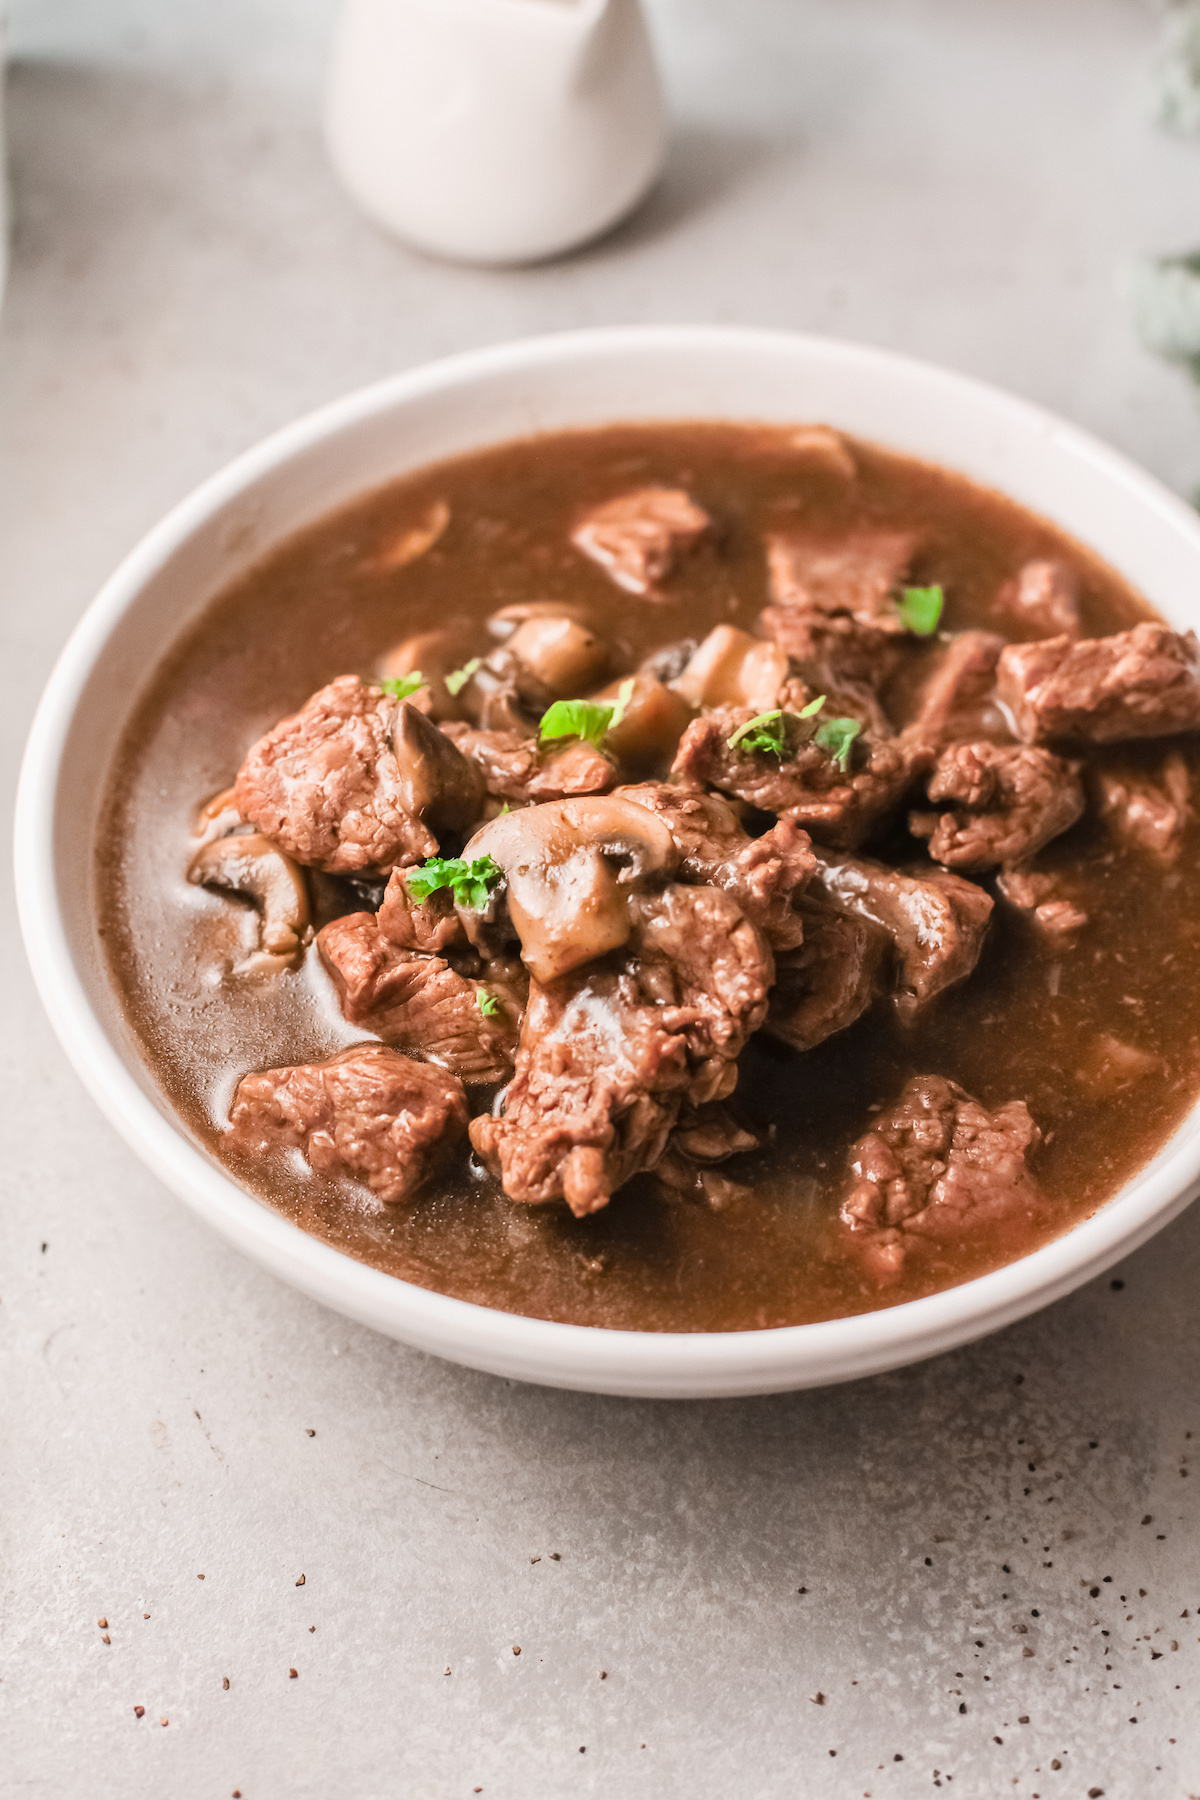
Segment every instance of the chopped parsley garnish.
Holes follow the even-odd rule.
[[[727,740],[727,748],[734,749],[740,745],[745,752],[771,754],[782,758],[785,752],[785,727],[782,709],[775,709],[750,719],[735,731]]]
[[[828,719],[819,726],[814,734],[815,742],[828,752],[843,772],[848,771],[852,744],[862,731],[862,722],[856,719],[843,717]]]
[[[451,888],[456,904],[475,911],[484,911],[488,905],[490,890],[503,878],[504,870],[487,855],[468,862],[462,858],[430,858],[420,867],[406,872],[406,881],[410,892],[418,902],[428,899],[436,890]]]
[[[481,666],[482,658],[474,657],[467,662],[463,667],[448,674],[444,678],[444,685],[452,696],[456,696]]]
[[[897,607],[897,616],[905,629],[919,636],[931,636],[937,630],[943,607],[944,597],[942,587],[936,584],[928,587],[903,587]]]
[[[477,989],[476,998],[479,1011],[485,1017],[494,1017],[500,1012],[499,1000],[495,996],[482,987]]]
[[[574,737],[599,747],[606,734],[617,726],[625,716],[635,685],[634,677],[621,682],[615,702],[579,700],[555,701],[542,717],[538,737],[543,741]]]
[[[406,700],[426,684],[425,676],[417,669],[401,677],[383,679],[378,683],[384,693],[399,701]]]
[[[727,746],[731,749],[741,747],[744,752],[759,754],[773,754],[782,761],[787,752],[787,719],[792,718],[807,719],[816,715],[825,704],[826,696],[821,695],[806,704],[798,714],[789,714],[777,709],[762,714],[746,722],[727,739]]]

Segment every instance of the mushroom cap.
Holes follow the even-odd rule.
[[[632,892],[673,875],[679,855],[669,831],[654,814],[632,801],[606,796],[567,799],[521,809],[488,822],[466,845],[465,859],[489,856],[506,872],[509,917],[521,943],[523,960],[537,981],[550,982],[626,943],[632,928],[627,901]]]
[[[489,633],[499,641],[508,640],[520,625],[530,620],[566,619],[588,628],[592,626],[592,608],[575,602],[547,600],[514,602],[492,613],[487,621]]]
[[[258,950],[236,967],[236,973],[270,973],[292,965],[297,959],[309,921],[309,903],[304,878],[298,866],[260,833],[215,839],[204,844],[193,858],[188,870],[189,882],[244,894],[255,904],[261,916]]]
[[[567,698],[584,691],[603,676],[609,660],[609,650],[605,641],[585,625],[561,614],[526,618],[507,641],[504,651],[521,665],[556,698]]]
[[[407,811],[427,824],[435,833],[464,831],[478,818],[485,794],[484,777],[476,764],[463,755],[454,742],[420,710],[407,701],[399,704],[392,730],[392,744],[398,769],[400,797]]]
[[[445,687],[444,677],[467,662],[471,653],[470,627],[456,623],[447,627],[428,630],[409,637],[392,646],[380,660],[377,671],[378,679],[394,679],[420,671],[427,684],[413,697],[420,710],[427,712],[436,720],[465,717],[461,704]]]
[[[780,705],[778,695],[790,672],[787,654],[772,640],[756,638],[734,626],[723,624],[715,627],[697,648],[682,673],[669,684],[673,690],[695,708],[745,704],[760,712]]]

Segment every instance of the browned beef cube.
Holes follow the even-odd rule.
[[[574,545],[603,569],[617,585],[632,593],[651,596],[656,586],[670,574],[680,556],[693,547],[710,530],[711,520],[683,490],[647,487],[619,496],[590,510],[577,524],[571,535]]]
[[[679,875],[686,882],[718,887],[733,895],[746,918],[762,931],[772,949],[779,951],[800,944],[805,934],[795,904],[817,867],[808,835],[784,818],[759,838],[750,838],[728,802],[698,789],[652,782],[616,789],[616,796],[627,798],[655,813],[666,824],[680,856]]]
[[[517,1057],[517,1071],[506,1092],[502,1116],[475,1119],[470,1132],[477,1152],[499,1173],[509,1198],[530,1204],[564,1199],[577,1217],[598,1210],[632,1174],[657,1164],[685,1100],[697,1106],[727,1097],[737,1080],[736,1057],[764,1018],[774,969],[770,949],[730,896],[720,890],[674,884],[658,894],[631,897],[634,930],[627,949],[545,986],[532,981]]]
[[[803,946],[776,956],[776,977],[764,1030],[799,1051],[806,1051],[854,1023],[890,984],[891,937],[873,922],[804,900],[799,907],[805,936]]]
[[[863,526],[846,536],[833,538],[802,529],[774,533],[766,539],[771,602],[776,607],[800,613],[850,617],[890,633],[903,631],[891,602],[916,548],[917,538],[909,531]]]
[[[574,741],[540,750],[537,739],[502,730],[478,730],[451,722],[445,732],[466,757],[479,765],[489,795],[517,803],[536,803],[609,791],[616,777],[616,765],[590,742]]]
[[[995,601],[996,612],[1014,623],[1023,634],[1036,634],[1046,637],[1063,634],[1078,638],[1081,628],[1079,601],[1079,580],[1074,570],[1062,561],[1040,559],[1027,562],[1012,580],[1004,584]]]
[[[867,704],[878,713],[876,691],[886,683],[903,654],[903,629],[892,600],[917,544],[912,533],[862,526],[847,535],[831,539],[802,528],[774,533],[767,540],[770,604],[762,615],[763,628],[798,666],[817,693],[857,686],[869,697]],[[877,731],[882,720],[872,720]]]
[[[1011,1101],[991,1113],[954,1082],[935,1075],[911,1079],[893,1106],[880,1114],[871,1130],[853,1146],[841,1218],[852,1233],[863,1235],[871,1263],[882,1280],[898,1273],[909,1241],[916,1236],[949,1245],[973,1230],[1007,1217],[1030,1217],[1039,1203],[1037,1190],[1026,1161],[1042,1139],[1024,1101]]]
[[[700,1201],[715,1212],[725,1211],[736,1201],[751,1198],[752,1190],[715,1166],[758,1148],[759,1140],[736,1121],[725,1104],[718,1102],[696,1108],[683,1105],[677,1124],[654,1171],[659,1184],[670,1195]]]
[[[964,738],[998,737],[1005,738],[1012,736],[995,702],[996,668],[1006,641],[996,633],[968,630],[954,637],[942,650],[933,671],[919,695],[917,712],[904,734],[905,738],[939,748]]]
[[[866,624],[850,615],[830,616],[797,608],[767,607],[760,620],[763,628],[801,671],[814,692],[837,693],[840,706],[844,694],[853,693],[874,715],[883,716],[876,688],[884,686],[894,674],[904,653],[901,637],[880,624]]]
[[[401,949],[385,937],[374,914],[358,912],[325,925],[317,940],[318,951],[338,990],[343,1014],[349,1022],[371,1031],[391,1045],[415,1052],[471,1083],[504,1079],[513,1065],[521,1000],[504,985],[476,980],[459,973],[444,958]],[[498,1010],[488,1016],[481,1010],[480,1002],[497,1004]]]
[[[1186,834],[1195,820],[1191,800],[1191,777],[1186,761],[1177,750],[1167,755],[1157,775],[1142,771],[1098,770],[1095,778],[1099,796],[1099,811],[1117,839],[1129,847],[1147,852],[1157,861],[1168,867],[1177,860]]]
[[[1085,803],[1078,767],[1040,748],[975,742],[955,744],[942,753],[927,789],[931,802],[958,802],[943,813],[911,813],[909,823],[914,835],[929,839],[930,857],[952,869],[974,871],[1026,859],[1080,819]]]
[[[282,721],[252,748],[237,777],[234,793],[239,813],[294,860],[337,874],[382,875],[397,866],[414,865],[437,851],[437,839],[405,803],[405,786],[392,741],[398,702],[354,676],[344,676],[314,694],[298,713]]]
[[[466,948],[467,940],[449,888],[436,890],[421,902],[414,901],[404,870],[395,870],[389,880],[376,920],[382,938],[397,949],[435,956],[449,950]]]
[[[1079,933],[1088,923],[1088,916],[1065,891],[1059,875],[1016,866],[1005,869],[997,878],[997,887],[1003,898],[1017,910],[1028,914],[1034,926],[1054,950],[1073,948]]]
[[[843,770],[837,758],[807,735],[781,756],[728,743],[751,716],[745,709],[725,708],[693,721],[682,739],[671,773],[678,780],[713,786],[760,809],[786,816],[820,843],[857,848],[893,813],[929,759],[924,747],[896,740],[859,737],[850,747],[850,769]],[[810,733],[814,721],[805,722]]]
[[[1200,644],[1193,632],[1178,633],[1158,624],[1144,623],[1109,637],[1074,641],[1066,636],[1006,647],[1000,658],[997,690],[1013,719],[1017,735],[1029,744],[1066,740],[1103,742],[1160,737],[1200,728]]]
[[[260,1156],[277,1147],[300,1148],[316,1173],[347,1176],[366,1185],[381,1201],[393,1204],[410,1198],[425,1182],[444,1154],[467,1130],[467,1109],[462,1086],[452,1075],[377,1044],[359,1044],[322,1063],[273,1069],[244,1076],[237,1086],[231,1111],[231,1142],[247,1155]]]
[[[745,1154],[759,1147],[759,1139],[739,1123],[725,1102],[713,1102],[699,1107],[683,1106],[671,1142],[671,1148],[696,1163],[711,1164],[723,1162],[735,1155]]]
[[[883,928],[892,938],[897,965],[895,1003],[901,1018],[910,1021],[939,994],[971,974],[977,963],[994,906],[991,897],[975,885],[949,872],[907,873],[873,862],[831,852],[824,854],[811,894]]]

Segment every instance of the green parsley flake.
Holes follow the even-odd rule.
[[[456,696],[481,666],[482,658],[474,657],[467,662],[463,667],[446,675],[444,679],[444,685],[452,696]]]
[[[621,683],[616,702],[577,700],[563,700],[554,702],[543,716],[539,730],[540,742],[575,737],[599,747],[606,734],[618,724],[624,716],[633,693],[635,683],[632,677]]]
[[[474,911],[484,911],[488,905],[490,890],[503,878],[504,870],[487,855],[468,862],[461,858],[429,858],[421,867],[406,872],[406,880],[410,893],[419,902],[426,900],[437,890],[451,888],[456,904]]]
[[[421,671],[417,670],[398,678],[385,678],[378,683],[384,693],[399,701],[407,700],[427,683]]]
[[[500,1011],[499,1002],[496,997],[482,987],[477,989],[476,998],[479,1011],[485,1017],[492,1017],[498,1015]]]
[[[852,745],[863,729],[861,721],[851,718],[830,718],[820,725],[815,734],[815,742],[828,752],[843,772],[848,772]]]
[[[901,592],[901,598],[897,606],[897,616],[905,629],[919,636],[931,636],[937,630],[943,607],[944,599],[942,586],[936,584],[928,587],[904,587]]]
[[[727,746],[731,749],[741,747],[744,752],[751,753],[772,754],[782,759],[786,751],[784,714],[781,709],[775,709],[748,720],[727,739]]]

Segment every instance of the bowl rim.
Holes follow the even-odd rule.
[[[311,1297],[409,1343],[473,1367],[547,1385],[652,1398],[766,1393],[853,1379],[940,1353],[1011,1323],[1077,1287],[1135,1249],[1191,1202],[1200,1183],[1200,1137],[1181,1143],[1186,1119],[1148,1165],[1097,1211],[1032,1253],[987,1274],[917,1300],[817,1323],[725,1332],[648,1332],[570,1324],[507,1313],[427,1289],[384,1273],[309,1235],[232,1180],[162,1112],[134,1077],[97,1016],[72,955],[55,872],[54,823],[64,772],[63,753],[75,711],[110,635],[145,585],[211,516],[275,470],[339,432],[417,400],[497,375],[589,356],[660,351],[799,353],[934,384],[950,397],[1052,435],[1065,451],[1105,472],[1200,550],[1200,521],[1190,507],[1120,452],[1046,410],[983,382],[892,351],[816,335],[745,327],[659,324],[564,331],[461,352],[370,384],[310,412],[241,453],[176,504],[126,556],[79,619],[53,667],[31,726],[21,767],[14,825],[14,869],[20,925],[37,989],[69,1061],[99,1109],[151,1171],[228,1240]]]

